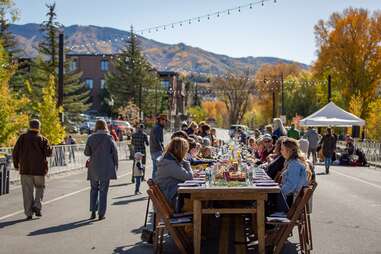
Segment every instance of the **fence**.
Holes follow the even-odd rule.
[[[354,144],[356,149],[358,148],[359,149],[363,151],[367,159],[367,160],[370,164],[377,165],[381,166],[381,143],[379,143],[371,141],[365,141],[355,140]],[[341,147],[345,147],[345,142],[339,142],[339,146]]]
[[[48,175],[57,174],[71,171],[84,168],[86,161],[88,157],[84,155],[85,144],[77,144],[75,145],[60,145],[52,147],[52,156],[47,158],[49,167]],[[129,150],[127,142],[117,142],[119,160],[127,160],[129,157]],[[10,178],[11,182],[19,181],[19,174],[14,168],[12,162],[11,167]],[[0,153],[12,154],[12,148],[0,148]]]

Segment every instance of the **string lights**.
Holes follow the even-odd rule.
[[[178,27],[182,27],[187,24],[192,26],[192,23],[199,23],[205,20],[208,21],[214,17],[218,18],[235,13],[241,13],[245,9],[251,10],[256,5],[260,4],[263,6],[265,2],[272,2],[276,3],[276,0],[256,0],[258,1],[251,2],[247,4],[238,6],[231,8],[217,11],[203,15],[185,19],[170,23],[152,26],[144,29],[136,30],[135,33],[141,35],[155,33],[153,32],[167,31],[171,28],[174,29]],[[86,51],[90,46],[95,46],[99,43],[105,44],[119,41],[128,40],[129,36],[117,38],[110,40],[88,43],[87,44],[73,45],[67,48],[68,50],[72,50],[76,49],[85,48]]]

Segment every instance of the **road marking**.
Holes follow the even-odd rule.
[[[63,195],[47,201],[46,202],[42,202],[43,205],[46,205],[62,199],[72,196],[90,189],[90,187],[86,187],[79,190],[66,194]],[[0,221],[14,216],[20,214],[24,212],[24,210],[19,210],[17,211],[12,213],[4,216],[0,217]],[[119,178],[119,179],[127,176],[131,174],[129,173],[125,173],[127,174],[123,174],[117,177]]]
[[[361,179],[356,177],[351,176],[341,173],[340,173],[337,171],[332,171],[333,173],[349,178],[353,180],[355,180],[371,186],[376,188],[381,189],[381,186],[367,181]]]

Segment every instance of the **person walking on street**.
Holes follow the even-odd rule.
[[[144,131],[145,126],[143,125],[145,124],[140,124],[136,130],[136,132],[132,134],[132,138],[131,142],[135,156],[137,152],[138,153],[142,153],[143,155],[142,162],[142,166],[144,166],[145,168],[146,162],[146,146],[149,146],[148,136],[147,135]],[[134,182],[134,172],[136,171],[133,171],[132,178],[132,182]],[[143,181],[144,179],[145,173],[143,170]],[[134,160],[136,159],[136,156],[133,157],[135,157]]]
[[[13,150],[12,158],[15,169],[20,171],[21,184],[23,196],[24,212],[27,220],[31,220],[34,214],[39,217],[42,216],[41,212],[42,206],[41,202],[43,198],[45,186],[45,176],[48,171],[48,163],[46,158],[52,156],[52,150],[47,139],[40,134],[40,120],[34,119],[29,122],[29,129],[27,133],[23,134],[19,137]],[[35,190],[35,196],[33,195]]]
[[[143,194],[140,191],[140,185],[141,181],[144,176],[145,166],[144,166],[142,161],[144,156],[144,154],[140,152],[136,152],[134,156],[133,173],[135,180],[135,195]]]
[[[150,142],[150,152],[153,165],[152,176],[153,179],[155,179],[157,172],[157,160],[162,154],[164,150],[164,144],[163,146],[164,138],[163,130],[167,122],[167,116],[163,114],[157,117],[157,122],[155,126],[151,129],[149,144]]]
[[[336,138],[332,133],[332,132],[331,128],[327,128],[327,132],[326,133],[323,137],[320,143],[322,146],[325,164],[326,175],[327,174],[329,174],[329,170],[330,166],[332,163],[332,159],[336,149],[336,143],[337,139]]]
[[[317,149],[319,142],[319,135],[316,130],[315,128],[309,127],[307,132],[305,136],[309,142],[309,145],[307,157],[309,160],[311,153],[312,155],[313,164],[316,164],[317,160]]]
[[[90,207],[91,215],[90,219],[95,219],[96,215],[96,211],[98,211],[99,220],[104,220],[107,206],[107,195],[109,187],[109,183],[111,179],[117,179],[117,175],[116,172],[118,168],[118,153],[116,144],[112,137],[107,130],[107,123],[103,120],[97,120],[95,128],[95,133],[89,136],[86,144],[84,153],[86,156],[90,156],[88,163],[88,174],[87,178],[90,182],[91,187],[90,194]]]

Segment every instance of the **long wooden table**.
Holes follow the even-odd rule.
[[[202,202],[219,200],[220,201],[226,200],[237,201],[242,200],[242,201],[246,200],[256,201],[256,211],[258,242],[259,254],[265,254],[265,202],[267,199],[269,193],[277,193],[281,190],[278,186],[268,187],[258,187],[254,185],[245,187],[222,187],[208,186],[193,187],[179,187],[177,193],[190,194],[193,205],[193,234],[194,254],[200,254],[201,248],[202,214],[210,213],[210,209],[202,209]],[[240,211],[232,208],[230,213],[240,213]]]

